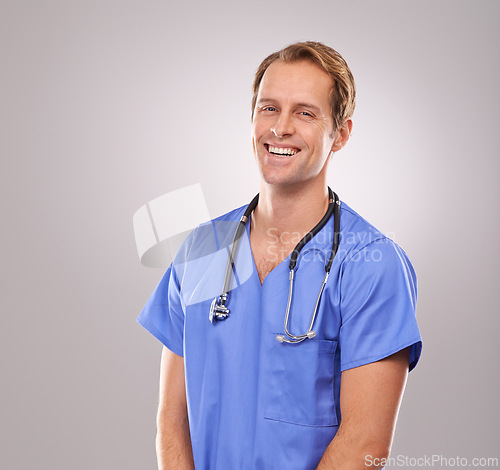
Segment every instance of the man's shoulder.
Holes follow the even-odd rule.
[[[242,206],[228,212],[196,227],[185,240],[178,251],[174,260],[172,270],[174,274],[185,305],[191,305],[212,299],[221,292],[224,281],[224,274],[231,245],[237,227],[246,207]],[[245,271],[237,273],[240,279],[248,275],[248,266],[245,264]]]
[[[349,242],[351,244],[355,244],[357,248],[361,248],[374,241],[389,238],[384,234],[371,223],[343,201],[341,203],[341,216],[340,220],[341,226],[341,237],[345,242]]]
[[[375,251],[378,253],[382,251],[394,252],[393,251],[399,252],[406,256],[400,246],[396,243],[394,233],[385,234],[378,229],[371,223],[348,205],[342,201],[341,206],[341,216],[340,221],[341,225],[340,242],[340,246],[339,250],[344,259],[351,259],[361,252],[368,252]]]
[[[409,272],[412,277],[415,278],[415,273],[409,257],[400,245],[395,242],[395,233],[384,234],[373,225],[342,201],[341,210],[341,229],[339,250],[338,254],[344,264],[344,269],[347,265],[353,266],[357,269],[365,269],[370,268],[380,273],[383,272],[398,271],[402,267]]]
[[[245,205],[232,210],[201,224],[194,229],[186,238],[179,249],[175,258],[174,263],[176,265],[184,263],[189,260],[198,259],[215,253],[227,247],[231,244],[234,233],[239,222],[247,206]]]
[[[240,219],[248,205],[249,204],[245,204],[223,214],[213,219],[209,222],[206,223],[208,224],[212,223],[211,224],[220,222],[225,221],[235,221],[239,222]]]

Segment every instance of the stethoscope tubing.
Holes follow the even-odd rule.
[[[325,214],[315,227],[302,238],[291,253],[289,265],[289,292],[284,323],[285,335],[277,334],[276,341],[294,344],[316,336],[313,328],[322,294],[329,275],[334,258],[338,250],[340,238],[340,201],[337,195],[328,186],[329,196],[329,205]],[[315,304],[314,310],[306,333],[301,335],[294,335],[288,329],[293,290],[294,279],[298,257],[303,247],[326,225],[333,213],[334,217],[334,232],[332,246],[329,259],[325,266],[325,274]],[[218,298],[214,299],[211,305],[209,318],[212,323],[216,320],[224,320],[228,317],[230,312],[226,305],[231,281],[231,274],[234,268],[234,260],[245,225],[252,212],[258,204],[259,195],[257,194],[248,206],[240,220],[234,234],[229,250],[224,279],[223,291]]]
[[[320,300],[326,283],[330,272],[326,272],[321,285],[316,301],[312,317],[306,333],[302,335],[294,335],[288,330],[289,316],[290,311],[293,288],[293,270],[290,273],[290,279],[289,294],[284,324],[284,328],[285,334],[291,339],[287,339],[284,335],[276,335],[276,339],[280,342],[296,343],[315,336],[316,334],[312,329],[315,321]]]
[[[245,211],[243,216],[241,217],[229,248],[229,253],[227,261],[226,266],[223,289],[222,293],[227,295],[230,289],[231,275],[234,268],[234,256],[236,253],[239,245],[239,241],[243,233],[244,228],[248,219],[258,203],[259,197],[258,193],[252,200]]]

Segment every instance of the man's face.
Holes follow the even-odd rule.
[[[313,181],[325,176],[330,152],[334,143],[333,120],[331,115],[330,94],[332,87],[332,80],[328,74],[317,65],[307,61],[292,63],[276,61],[268,67],[261,82],[254,111],[252,134],[252,145],[262,178],[266,183],[276,185],[294,185]]]

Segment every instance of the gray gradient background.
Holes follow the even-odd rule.
[[[418,318],[425,344],[420,365],[410,375],[392,453],[420,457],[431,454],[499,457],[498,289],[499,61],[499,1],[282,1],[170,3],[163,1],[1,1],[0,13],[1,88],[0,92],[2,256],[1,269],[1,437],[0,469],[143,469],[155,467],[154,444],[160,344],[135,323],[135,319],[163,272],[140,265],[133,238],[132,215],[144,203],[168,191],[200,181],[213,217],[249,201],[257,190],[258,178],[250,148],[250,105],[252,76],[262,57],[295,40],[320,40],[334,46],[346,57],[357,80],[358,98],[354,131],[349,145],[335,156],[329,180],[342,199],[403,246],[411,258],[419,276]],[[226,176],[224,190],[215,183]]]

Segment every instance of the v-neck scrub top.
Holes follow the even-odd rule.
[[[340,245],[322,296],[314,326],[316,337],[297,344],[278,343],[274,335],[282,333],[289,287],[289,256],[270,272],[261,285],[250,248],[248,222],[239,244],[227,305],[231,312],[228,319],[211,324],[209,318],[210,302],[222,292],[227,257],[236,226],[246,207],[242,207],[197,228],[188,237],[139,316],[137,321],[174,353],[184,357],[189,424],[196,469],[273,469],[302,470],[315,468],[338,429],[341,418],[339,400],[342,371],[379,360],[410,346],[410,371],[417,364],[421,350],[421,339],[415,316],[416,298],[416,278],[414,270],[404,251],[345,204],[341,203]],[[324,275],[332,244],[333,215],[326,225],[302,250],[297,264],[290,315],[289,332],[303,335],[307,330]],[[271,245],[268,259],[279,255]],[[292,238],[298,234],[281,234]]]

